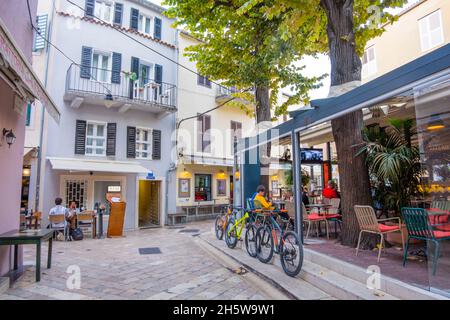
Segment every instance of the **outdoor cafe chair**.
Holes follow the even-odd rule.
[[[327,217],[325,215],[321,215],[315,212],[313,213],[309,213],[305,206],[303,202],[302,203],[302,214],[304,223],[308,226],[304,225],[307,229],[305,239],[307,239],[312,225],[316,225],[316,235],[319,236],[319,231],[318,227],[321,222],[325,222],[326,228],[327,239],[329,239],[329,229]]]
[[[64,235],[64,240],[67,240],[68,236],[68,227],[66,219],[64,214],[59,214],[57,215],[49,215],[49,220],[51,229],[54,230],[54,239],[55,237],[57,232],[61,232],[62,231]],[[62,223],[63,223],[63,227],[58,226],[58,225]]]
[[[395,217],[383,219],[377,219],[373,207],[369,206],[355,205],[354,208],[356,216],[358,222],[360,227],[360,231],[356,251],[356,256],[358,255],[359,247],[361,239],[363,233],[370,233],[380,235],[380,239],[378,257],[377,262],[379,262],[381,254],[381,251],[384,245],[384,235],[388,233],[397,232],[401,232],[402,246],[403,250],[404,248],[403,235],[401,227],[401,221],[399,217]],[[388,225],[379,222],[383,222],[396,221],[397,221],[396,225]]]
[[[432,201],[431,205],[428,211],[435,211],[433,210],[442,211],[447,211],[447,215],[429,215],[429,218],[430,222],[435,229],[442,231],[450,231],[449,214],[450,216],[450,201]]]
[[[40,211],[35,211],[32,216],[32,219],[30,223],[30,230],[34,224],[34,229],[38,229],[41,228],[42,212]]]
[[[82,230],[84,234],[87,230],[91,235],[93,239],[95,236],[95,212],[91,210],[87,210],[77,214],[77,224],[78,228],[82,229]]]
[[[406,249],[404,253],[403,264],[405,267],[408,253],[409,240],[412,239],[425,240],[427,244],[427,253],[429,248],[428,244],[429,240],[435,244],[433,260],[433,275],[435,275],[438,260],[440,252],[440,242],[446,240],[450,240],[450,231],[445,231],[435,230],[430,222],[429,215],[425,209],[421,208],[401,208],[402,214],[405,221],[408,232],[408,236],[406,244]]]

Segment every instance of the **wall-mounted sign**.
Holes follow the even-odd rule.
[[[121,186],[108,186],[107,190],[109,191],[107,192],[121,192]]]

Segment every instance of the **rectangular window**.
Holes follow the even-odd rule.
[[[151,33],[151,18],[145,15],[141,15],[143,14],[139,15],[139,19],[138,30],[142,33],[150,35]]]
[[[107,155],[106,154],[106,123],[98,122],[87,122],[86,143],[86,148],[85,155],[103,156]]]
[[[442,24],[441,10],[438,10],[424,17],[419,20],[419,24],[421,44],[422,51],[427,51],[443,43],[444,41],[443,31]]]
[[[110,58],[110,54],[106,53],[98,52],[94,51],[93,53],[92,62],[92,71],[91,76],[92,80],[104,82],[109,82],[111,77],[110,76],[110,70],[109,72],[111,59]]]
[[[151,144],[152,140],[152,130],[150,129],[140,128],[136,128],[136,158],[143,159],[151,159],[152,155],[152,148]]]
[[[144,85],[150,82],[148,81],[151,80],[151,66],[148,64],[141,63],[139,69],[139,79],[141,79],[141,84]]]
[[[231,154],[234,154],[234,138],[236,137],[238,140],[242,138],[242,123],[234,121],[231,121]]]
[[[26,126],[30,126],[31,124],[31,116],[32,110],[31,103],[29,103],[27,104],[26,115]]]
[[[96,0],[95,3],[95,9],[94,13],[95,17],[109,23],[113,22],[112,21],[112,16],[113,8],[112,10],[113,5],[111,1],[100,0]]]
[[[375,49],[373,46],[366,49],[362,58],[362,77],[365,78],[373,75],[376,74],[377,70],[377,66],[375,53]]]
[[[211,201],[211,180],[212,178],[210,174],[195,174],[195,201]]]
[[[210,131],[211,127],[211,116],[204,114],[206,115],[199,116],[197,119],[197,151],[200,152],[211,152],[211,147],[210,149],[211,143]]]
[[[210,88],[211,88],[211,82],[208,78],[208,77],[203,76],[199,75],[198,76],[198,85],[204,86]]]

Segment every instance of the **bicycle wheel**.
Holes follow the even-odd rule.
[[[257,228],[252,224],[248,224],[245,235],[245,244],[247,252],[250,256],[255,258],[257,256],[256,245],[256,232]]]
[[[300,271],[302,267],[303,261],[303,246],[298,237],[297,234],[291,231],[287,231],[283,236],[282,239],[282,246],[280,256],[281,264],[283,269],[286,274],[292,277],[297,276]]]
[[[272,259],[274,251],[274,244],[272,235],[272,231],[270,227],[265,225],[258,228],[256,234],[256,248],[257,256],[260,262],[267,263]]]
[[[234,222],[235,222],[234,218],[230,218],[227,225],[225,235],[225,241],[228,247],[232,249],[236,247],[237,241],[238,241],[236,233],[236,229],[234,226]]]
[[[223,213],[218,216],[217,217],[215,221],[215,233],[216,237],[218,240],[222,240],[224,232],[225,214]]]

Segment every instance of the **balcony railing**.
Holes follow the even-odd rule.
[[[217,86],[216,95],[216,97],[229,96],[232,94],[237,92],[237,91],[236,87],[230,87],[220,86],[221,85]]]
[[[155,105],[161,107],[172,108],[176,108],[176,86],[165,82],[158,82],[153,79],[142,79],[132,80],[130,76],[122,72],[117,72],[105,69],[95,68],[87,68],[72,64],[67,71],[66,80],[66,92],[69,93],[81,94],[85,96],[90,95],[97,95],[103,97],[110,95],[116,100],[141,104]]]

